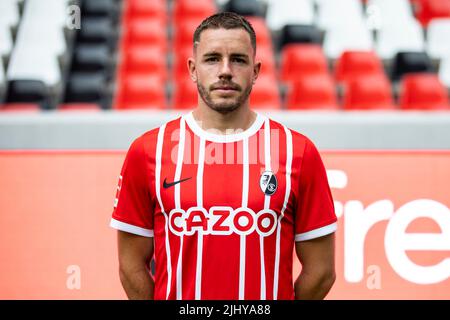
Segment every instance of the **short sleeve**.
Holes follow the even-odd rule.
[[[307,139],[300,170],[299,195],[297,200],[295,216],[295,241],[304,241],[327,235],[336,231],[337,225],[337,218],[335,214],[333,199],[326,174],[326,171],[319,153],[317,149],[311,141]]]
[[[119,230],[147,237],[154,237],[153,226],[153,207],[151,203],[150,178],[148,164],[148,159],[142,137],[135,140],[130,147],[125,158],[119,179],[111,222],[110,226]]]

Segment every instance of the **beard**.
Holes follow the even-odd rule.
[[[239,85],[232,83],[217,83],[210,86],[208,91],[204,86],[197,82],[198,91],[202,99],[208,107],[222,114],[227,114],[237,109],[246,102],[250,94],[252,89],[251,85],[243,90]],[[212,91],[219,86],[223,86],[228,85],[234,87],[240,94],[233,98],[228,98],[229,101],[221,102],[214,102],[211,96]]]

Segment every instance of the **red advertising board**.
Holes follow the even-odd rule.
[[[114,199],[117,180],[125,152],[79,151],[20,152],[2,151],[0,158],[0,299],[121,299],[126,297],[119,281],[115,231],[108,226]],[[450,299],[450,152],[340,151],[322,152],[339,219],[336,246],[336,262],[337,280],[327,299]],[[296,262],[294,267],[297,275],[301,267]]]

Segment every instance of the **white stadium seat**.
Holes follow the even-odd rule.
[[[64,28],[68,17],[67,10],[68,0],[27,0],[25,4],[24,11],[22,19],[28,23],[33,24],[39,24],[41,28],[51,27],[51,28],[55,27]]]
[[[9,28],[4,26],[0,26],[0,60],[2,56],[9,56],[12,50],[13,44],[12,36]]]
[[[401,25],[407,21],[414,18],[413,11],[409,0],[369,0],[366,12],[367,12],[368,17],[371,21],[376,23],[375,29],[381,28],[388,25]]]
[[[53,87],[57,85],[61,82],[61,71],[59,65],[58,59],[54,56],[49,55],[47,51],[31,51],[24,47],[15,47],[11,55],[11,58],[6,75],[9,81],[16,80],[41,80],[49,87]]]
[[[9,28],[17,26],[18,23],[20,18],[19,15],[19,8],[16,0],[1,0],[0,3],[0,28],[7,26]]]
[[[428,26],[427,33],[427,52],[431,58],[438,59],[450,56],[450,18],[441,18],[437,19],[432,19]]]
[[[397,53],[401,51],[424,51],[425,47],[424,36],[422,28],[419,22],[414,19],[405,21],[402,25],[386,25],[381,28],[378,33],[378,37],[376,46],[376,50],[379,56],[383,59],[392,59],[395,55]]]
[[[441,59],[440,65],[439,68],[439,73],[438,73],[440,81],[450,90],[450,55],[447,56]]]
[[[364,19],[363,8],[360,0],[322,0],[318,14],[316,23],[318,27],[324,30],[329,30],[339,26],[343,24],[347,25],[350,23],[354,23],[356,27],[364,24],[365,18]]]
[[[353,21],[348,23],[340,25],[326,31],[323,45],[326,56],[330,59],[337,59],[344,51],[353,50],[371,50],[373,47],[373,38],[370,30],[363,24],[356,26]]]
[[[311,0],[273,0],[268,2],[267,17],[267,21],[268,25],[271,30],[280,30],[284,25],[289,24],[304,24],[309,25],[314,23],[314,9],[313,4]]]

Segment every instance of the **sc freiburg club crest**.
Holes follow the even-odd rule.
[[[270,171],[264,171],[261,175],[259,183],[262,191],[265,195],[269,195],[270,196],[274,194],[277,188],[277,180],[275,175]]]

